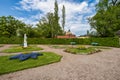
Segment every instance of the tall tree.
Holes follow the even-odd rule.
[[[55,0],[54,7],[55,5],[54,10],[54,28],[56,31],[55,32],[55,36],[56,36],[61,33],[61,28],[59,22],[58,9],[58,5],[57,0]]]
[[[111,0],[100,0],[96,7],[97,12],[96,15],[91,18],[89,18],[89,22],[91,26],[91,28],[95,29],[97,32],[98,36],[105,37],[110,37],[115,36],[115,32],[120,29],[119,24],[120,26],[120,19],[118,19],[118,15],[120,15],[120,11],[119,13],[120,9],[120,6],[116,5],[111,5]]]
[[[120,5],[120,1],[118,0],[111,0],[111,3],[114,7],[116,5]]]
[[[39,29],[40,32],[42,32],[42,36],[43,35],[47,38],[55,38],[57,35],[62,34],[63,31],[62,30],[59,23],[58,9],[58,5],[57,0],[55,0],[54,7],[55,5],[54,9],[54,13],[46,13],[48,14],[44,17],[42,17],[42,18],[37,25]]]
[[[58,5],[57,0],[55,0],[54,7],[54,13],[56,24],[56,26],[59,26],[59,22],[58,9]]]
[[[63,4],[62,13],[62,23],[63,33],[64,33],[65,21],[65,6]]]
[[[44,17],[42,17],[42,18],[37,25],[39,30],[39,32],[41,32],[44,37],[49,38],[53,38],[55,35],[54,20],[54,16],[53,13],[46,13],[48,14]]]
[[[9,37],[16,36],[17,32],[16,34],[18,28],[23,28],[25,25],[26,24],[18,20],[11,16],[3,16],[1,17],[0,18],[0,36],[2,36],[6,37],[4,36]]]

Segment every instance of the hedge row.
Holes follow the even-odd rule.
[[[96,42],[99,43],[100,46],[106,46],[115,47],[119,47],[119,39],[117,38],[93,38],[79,39],[80,38],[72,39],[60,39],[54,38],[56,39],[46,38],[47,39],[39,38],[29,38],[27,40],[29,45],[30,44],[70,44],[70,42],[76,42],[78,44],[90,45],[92,42]],[[23,42],[23,38],[19,38],[13,37],[15,38],[0,38],[0,44],[22,44]]]

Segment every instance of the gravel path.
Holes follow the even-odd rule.
[[[8,48],[12,46],[16,46],[12,44],[13,45],[9,44],[3,44],[2,43],[3,47],[0,47],[0,52],[0,56],[8,55],[12,55],[9,53],[5,53],[1,52],[3,50]],[[17,53],[11,53],[14,54],[19,54]]]
[[[11,46],[13,45],[9,45],[1,44],[4,46],[0,47],[0,51],[4,50],[5,49],[10,47]]]
[[[115,48],[94,54],[90,55],[76,55],[64,52],[63,53],[63,49],[54,49],[44,45],[40,45],[40,47],[44,48],[45,51],[51,51],[63,56],[62,60],[60,62],[47,65],[30,69],[22,70],[23,71],[18,71],[13,73],[2,75],[0,76],[0,80],[120,80],[120,48]]]

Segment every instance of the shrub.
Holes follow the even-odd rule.
[[[117,47],[119,47],[119,39],[117,38],[91,38],[81,39],[77,38],[71,39],[63,39],[53,38],[55,39],[49,38],[28,38],[27,40],[29,45],[30,44],[65,44],[63,45],[68,44],[70,44],[70,42],[76,42],[76,44],[86,45],[90,45],[92,42],[96,42],[97,43],[101,46]],[[2,37],[1,39],[0,37],[0,44],[22,44],[23,42],[23,38],[18,38],[14,37],[10,38],[6,38]]]
[[[1,37],[0,40],[0,44],[19,44],[23,43],[23,42],[22,38],[12,37],[11,38]]]
[[[77,46],[77,49],[83,50],[87,49],[87,47],[80,45],[82,46]]]
[[[85,48],[81,47],[79,48],[68,48],[63,51],[74,54],[83,54],[87,55],[99,52],[102,50],[90,47],[87,48],[83,47]]]
[[[90,38],[91,40],[89,41],[94,42],[95,42],[99,44],[100,46],[104,46],[115,47],[119,47],[119,39],[117,38]]]

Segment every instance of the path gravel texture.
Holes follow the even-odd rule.
[[[97,53],[90,55],[76,55],[64,52],[63,49],[57,49],[51,48],[46,45],[38,45],[43,48],[45,49],[42,51],[47,51],[54,52],[58,54],[63,56],[63,57],[60,62],[47,65],[34,68],[24,70],[15,72],[13,73],[5,74],[0,76],[0,80],[120,80],[120,48],[114,48]]]
[[[0,56],[8,55],[15,54],[19,54],[17,53],[5,53],[1,52],[1,51],[13,46],[17,46],[18,45],[8,44],[3,44],[2,43],[3,47],[0,47]]]

